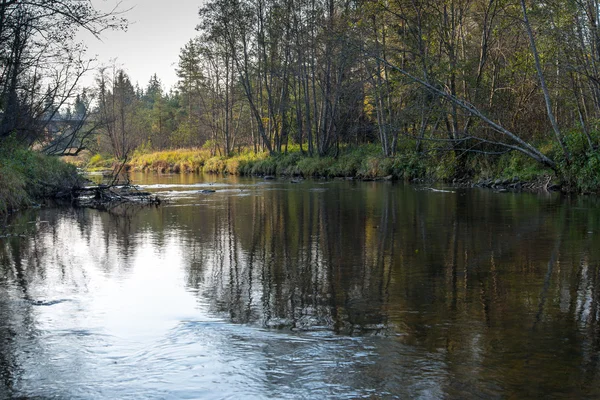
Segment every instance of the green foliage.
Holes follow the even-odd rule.
[[[91,171],[98,171],[107,170],[112,168],[114,163],[114,158],[110,157],[105,158],[102,154],[96,154],[91,157],[86,166],[86,170]]]
[[[210,139],[212,140],[208,140],[202,145],[202,149],[208,150],[210,151],[214,151],[218,148],[218,144],[217,141]]]
[[[394,175],[398,178],[406,181],[410,181],[416,179],[423,179],[426,175],[426,166],[423,158],[413,151],[412,153],[398,155],[394,158],[392,167]]]
[[[356,176],[361,168],[364,158],[363,152],[359,151],[353,152],[348,152],[342,155],[337,159],[335,163],[329,167],[329,171],[330,175],[340,177],[351,177]]]
[[[492,176],[504,179],[511,179],[516,178],[522,181],[531,181],[541,176],[552,174],[552,171],[542,166],[530,158],[519,152],[513,152],[501,155],[494,164],[494,172],[489,176]]]
[[[293,152],[289,152],[288,154],[275,156],[274,157],[276,164],[276,173],[286,175],[298,175],[299,173],[297,166],[299,161],[303,158],[302,154],[298,150]]]
[[[248,152],[226,159],[226,172],[233,175],[251,175],[253,174],[252,170],[256,164],[267,157],[267,153],[263,153],[255,154],[251,152]]]
[[[0,164],[0,214],[3,214],[10,210],[19,208],[28,205],[31,201],[25,189],[26,182],[23,179],[23,175],[5,164],[5,160],[2,160],[2,164]]]
[[[375,178],[388,176],[392,174],[393,159],[388,157],[369,157],[362,163],[358,171],[358,176],[365,178]]]
[[[565,143],[570,152],[575,155],[583,155],[587,154],[590,149],[590,146],[587,138],[583,132],[579,130],[571,130],[565,134]],[[598,143],[599,141],[600,135],[598,131],[590,132],[590,137],[593,143]]]
[[[586,193],[593,192],[598,192],[600,189],[600,152],[597,150],[589,150],[584,153],[572,153],[572,158],[570,163],[563,161],[559,163],[559,169],[563,182],[567,189]]]
[[[456,156],[454,151],[444,151],[437,154],[432,158],[436,161],[434,162],[432,170],[434,180],[444,181],[448,181],[455,177],[457,169],[457,161]]]
[[[275,159],[271,158],[267,158],[254,162],[251,168],[251,175],[271,175],[275,174],[277,169],[277,165]]]
[[[564,140],[571,157],[570,162],[565,159],[558,144],[554,143],[550,146],[550,152],[558,161],[558,173],[562,181],[564,188],[570,191],[582,192],[586,193],[593,192],[598,192],[600,189],[600,152],[596,149],[592,149],[586,136],[579,130],[572,130],[565,133]],[[599,131],[591,131],[590,136],[592,143],[598,143],[600,136]]]
[[[332,157],[307,157],[300,160],[297,165],[298,171],[300,174],[306,177],[323,176],[331,176],[330,169],[335,161]]]
[[[34,202],[44,198],[56,196],[59,192],[67,190],[81,183],[75,167],[55,158],[46,156],[20,147],[4,146],[0,152],[0,213],[30,205]]]
[[[382,157],[377,146],[366,145],[349,148],[342,148],[338,157],[309,157],[298,151],[290,151],[286,154],[279,154],[271,156],[267,153],[256,153],[246,150],[240,154],[230,157],[211,157],[208,149],[183,149],[143,154],[137,152],[129,164],[132,169],[143,171],[170,172],[201,172],[218,174],[247,175],[301,175],[307,177],[356,177],[366,179],[379,179],[390,176],[396,179],[407,181],[422,179],[446,181],[465,176],[457,176],[459,165],[454,152],[446,151],[429,156],[417,153],[408,148],[394,157]],[[554,171],[550,170],[522,153],[514,151],[500,156],[479,155],[473,154],[465,155],[460,166],[460,171],[475,181],[481,179],[510,179],[517,178],[521,181],[533,181],[543,176],[553,175]],[[600,153],[587,150],[583,153],[574,152],[571,164],[563,162],[559,163],[559,173],[565,187],[574,191],[592,192],[600,189]],[[112,160],[96,155],[90,158],[89,167],[112,165]],[[587,142],[571,138],[573,148],[585,149]]]

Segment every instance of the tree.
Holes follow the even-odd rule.
[[[42,135],[52,117],[62,106],[66,106],[76,96],[78,83],[82,75],[90,70],[92,62],[84,57],[84,46],[73,41],[77,29],[85,29],[97,36],[106,29],[120,29],[126,25],[126,20],[120,17],[121,12],[116,8],[106,14],[97,10],[90,3],[74,0],[30,0],[26,1],[2,0],[0,4],[0,141],[12,135],[26,144],[31,144]],[[45,106],[52,103],[54,113]],[[45,86],[49,87],[45,92],[40,89]]]
[[[57,114],[52,112],[52,117],[48,123],[50,125],[55,124],[57,128],[57,132],[43,142],[41,148],[43,153],[52,156],[76,156],[82,151],[88,148],[89,143],[96,131],[100,126],[99,120],[93,120],[89,118],[92,113],[92,106],[93,96],[89,96],[85,90],[76,95],[75,102],[73,106],[73,111],[68,105],[66,112]]]
[[[143,136],[139,129],[140,123],[138,116],[139,109],[141,108],[140,101],[128,76],[124,71],[113,66],[108,74],[107,68],[102,68],[97,78],[98,90],[98,116],[105,137],[112,153],[118,160],[126,160],[130,154],[143,140]]]
[[[202,112],[201,107],[201,94],[203,79],[200,63],[199,44],[196,40],[189,40],[181,50],[179,57],[178,67],[176,71],[179,79],[177,86],[181,97],[183,107],[185,107],[186,115],[186,121],[185,126],[188,145],[201,144],[206,140],[204,133],[202,130],[200,114]]]
[[[535,66],[542,92],[543,92],[547,115],[555,135],[556,140],[562,149],[565,158],[568,162],[570,158],[569,152],[565,144],[553,111],[552,103],[542,68],[539,55],[537,48],[535,39],[527,13],[527,8],[524,0],[520,0],[523,14],[523,19],[524,23],[530,43],[532,53],[534,58]]]

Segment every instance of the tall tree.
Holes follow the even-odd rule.
[[[124,71],[113,66],[110,71],[106,68],[101,70],[97,79],[98,87],[98,114],[102,123],[103,131],[113,154],[118,160],[124,160],[128,158],[132,150],[136,148],[143,140],[139,129],[139,121],[136,114],[141,107],[140,101],[128,76]]]
[[[96,10],[90,2],[75,0],[33,0],[25,1],[3,0],[0,3],[0,140],[12,135],[24,142],[30,144],[41,135],[52,117],[45,105],[52,104],[55,111],[66,105],[74,99],[80,77],[90,69],[90,61],[85,58],[83,53],[84,47],[73,40],[78,29],[84,29],[96,35],[107,29],[117,29],[125,26],[126,21],[119,17],[119,11],[115,9],[107,13]],[[50,90],[42,90],[46,84],[50,84]]]

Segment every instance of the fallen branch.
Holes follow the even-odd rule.
[[[124,185],[120,186],[112,185],[102,185],[75,188],[71,191],[76,206],[93,208],[106,210],[123,203],[132,203],[146,205],[160,205],[163,200],[149,192],[140,191],[137,187],[130,185]]]

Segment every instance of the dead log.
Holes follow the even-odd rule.
[[[133,203],[143,205],[160,205],[163,200],[149,192],[141,191],[136,187],[132,185],[120,185],[122,186],[101,184],[96,186],[90,186],[73,188],[72,195],[76,206],[103,209],[109,209],[119,204],[126,203]]]

